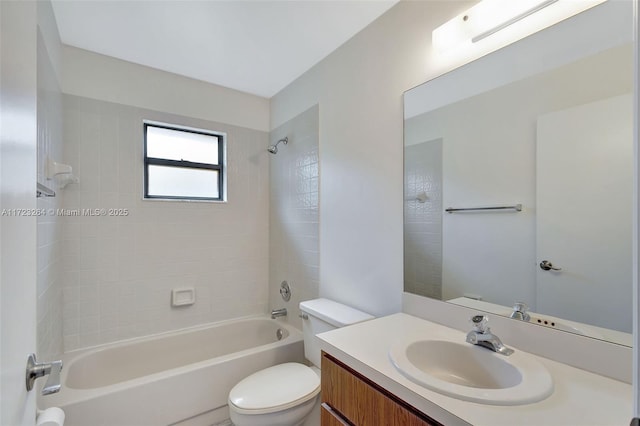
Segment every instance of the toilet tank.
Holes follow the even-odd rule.
[[[316,335],[323,332],[369,320],[374,318],[373,316],[345,305],[324,298],[320,298],[301,302],[298,307],[308,317],[303,319],[303,327],[305,358],[312,362],[315,366],[320,367],[321,351]]]

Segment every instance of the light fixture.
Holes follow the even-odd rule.
[[[454,50],[467,48],[509,27],[511,40],[506,40],[503,44],[514,41],[605,1],[606,0],[584,0],[580,1],[570,0],[483,0],[468,10],[434,30],[432,36],[433,45],[441,54]],[[536,19],[531,15],[536,15]]]
[[[505,21],[477,35],[470,40],[475,43],[509,26],[532,14],[537,12],[558,1],[559,0],[546,0],[538,4],[535,4],[528,9],[522,10],[521,7],[522,3],[515,1],[509,1],[508,3],[511,7],[512,10],[508,11],[505,9],[503,13]],[[509,18],[508,16],[512,14],[513,12],[513,16]],[[517,8],[513,7],[517,5]],[[525,6],[529,7],[529,5]]]

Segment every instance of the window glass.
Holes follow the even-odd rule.
[[[218,137],[215,135],[208,135],[179,130],[170,129],[159,127],[147,126],[147,156],[149,157],[213,164],[218,164]]]
[[[216,170],[149,165],[148,172],[149,185],[148,188],[148,195],[152,196],[163,197],[172,196],[206,198],[219,198],[218,183],[218,171]]]
[[[225,174],[223,158],[225,135],[202,130],[177,128],[167,125],[144,123],[144,130],[145,155],[144,160],[144,198],[203,200],[226,200],[223,193]]]

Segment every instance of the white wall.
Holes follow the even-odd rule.
[[[281,138],[288,137],[288,145],[280,144],[276,155],[270,155],[270,177],[269,282],[269,291],[270,305],[272,309],[285,307],[288,311],[287,322],[301,329],[303,324],[298,316],[300,301],[317,298],[319,293],[319,182],[320,166],[318,156],[318,130],[319,110],[318,106],[314,106],[271,132],[269,143],[273,144]],[[283,280],[287,281],[291,289],[291,298],[287,303],[279,296],[280,285]]]
[[[96,99],[212,121],[263,131],[269,131],[269,101],[264,98],[193,79],[65,45],[62,51],[62,91],[67,94]]]
[[[640,185],[638,171],[640,164],[640,152],[637,148],[640,142],[640,122],[637,112],[640,105],[640,44],[637,40],[640,33],[640,16],[638,12],[640,5],[640,0],[633,1],[634,9],[633,25],[634,29],[633,33],[635,42],[633,60],[634,73],[633,106],[635,111],[633,124],[634,166],[633,234],[632,238],[633,244],[633,293],[632,297],[633,313],[633,345],[632,380],[635,384],[633,390],[633,410],[634,420],[640,417],[640,373],[640,291],[639,273],[640,253],[638,249],[638,243],[640,235],[639,219],[640,205],[639,189]]]
[[[444,71],[444,65],[427,62],[431,49],[431,31],[470,6],[471,2],[429,1],[425,2],[401,2],[271,99],[271,127],[275,128],[316,103],[320,104],[320,160],[322,164],[320,183],[320,295],[346,303],[376,315],[383,315],[401,310],[402,280],[402,152],[402,125],[403,119],[402,92]]]

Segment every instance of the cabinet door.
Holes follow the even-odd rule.
[[[356,426],[435,426],[439,424],[427,416],[384,390],[374,383],[325,354],[322,355],[322,401],[350,423]],[[328,423],[322,422],[323,426],[329,426],[337,423]]]

